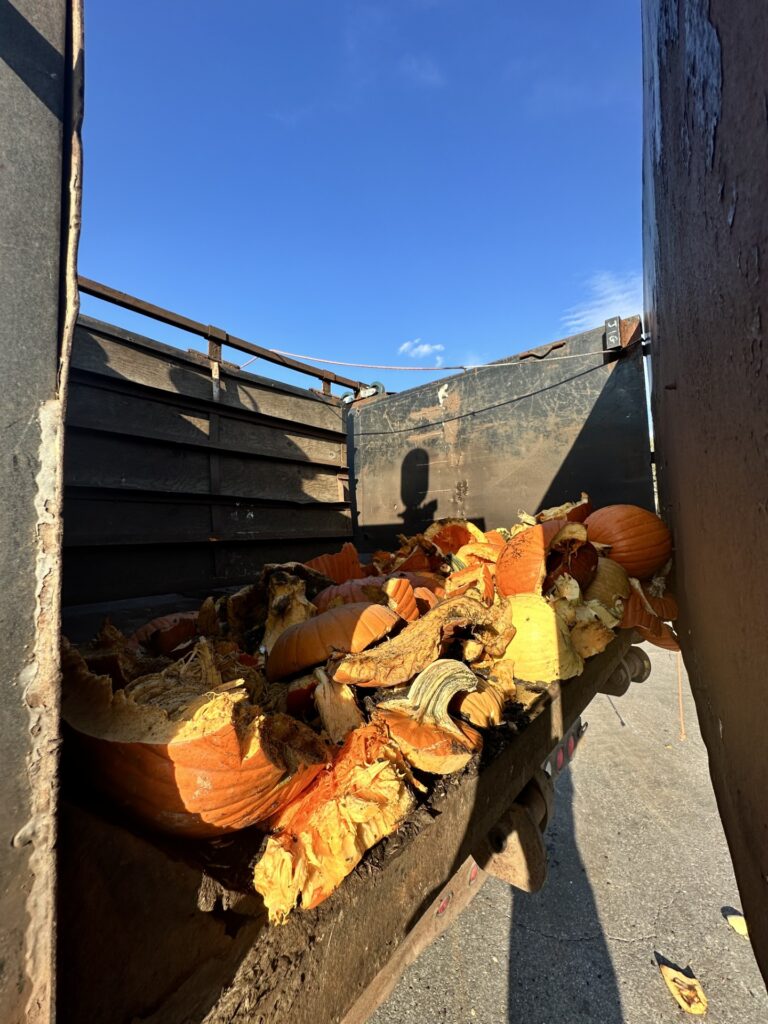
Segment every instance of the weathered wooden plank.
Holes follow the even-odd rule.
[[[171,349],[154,351],[144,345],[140,347],[123,338],[81,324],[76,331],[72,362],[76,369],[108,377],[131,381],[156,390],[175,393],[201,400],[214,401],[213,381],[205,369]],[[264,386],[254,380],[248,381],[246,375],[237,375],[221,370],[218,404],[275,417],[327,430],[343,430],[343,409],[307,392],[282,391]]]
[[[622,501],[653,507],[649,438],[641,350],[637,347],[617,361],[606,362],[602,354],[603,330],[595,330],[569,339],[564,347],[543,360],[509,361],[458,375],[356,408],[351,413],[354,435],[354,470],[359,542],[363,548],[392,544],[397,532],[416,533],[435,518],[453,516],[472,519],[487,527],[508,526],[518,508],[532,511],[575,498],[585,489],[599,505]],[[558,359],[562,353],[579,358]]]
[[[346,439],[332,440],[306,434],[291,428],[288,424],[260,422],[250,414],[235,416],[220,415],[221,428],[216,442],[210,438],[209,413],[205,407],[168,402],[168,395],[154,396],[150,393],[120,392],[115,386],[105,387],[100,385],[96,378],[72,382],[68,401],[67,426],[78,428],[196,445],[299,461],[309,461],[342,467],[346,466]]]
[[[209,451],[164,443],[160,443],[70,429],[67,439],[65,466],[65,483],[70,486],[198,494],[208,494],[210,489]],[[342,500],[337,474],[334,470],[298,463],[288,463],[219,453],[218,493],[227,496],[301,502],[338,502]]]
[[[232,503],[219,502],[219,531],[211,531],[210,509],[213,502],[207,499],[183,501],[163,496],[162,500],[131,499],[120,496],[68,497],[64,533],[64,548],[76,546],[158,545],[229,541],[262,541],[300,538],[348,536],[351,532],[351,517],[349,509],[317,506],[297,507],[269,507],[245,500]]]
[[[64,554],[63,599],[65,605],[79,605],[170,592],[196,594],[229,585],[239,585],[254,580],[265,563],[295,560],[307,560],[327,550],[337,550],[345,538],[295,538],[285,542],[276,540],[248,543],[161,544],[148,546],[84,547],[68,548]]]

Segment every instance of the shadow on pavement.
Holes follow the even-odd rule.
[[[581,857],[575,830],[573,807],[574,792],[572,775],[567,769],[557,780],[554,814],[545,837],[549,859],[548,877],[544,888],[535,895],[514,891],[509,956],[508,1019],[511,1024],[550,1024],[557,1021],[623,1024],[624,1020],[616,976],[599,916],[594,894]]]

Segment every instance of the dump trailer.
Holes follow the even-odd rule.
[[[532,892],[547,874],[542,835],[551,811],[552,778],[576,751],[582,714],[598,691],[619,693],[648,670],[633,633],[624,631],[576,677],[540,690],[464,772],[440,779],[394,834],[375,845],[329,899],[276,927],[253,889],[251,870],[264,836],[255,827],[212,840],[171,837],[142,826],[88,788],[73,784],[73,744],[60,725],[59,633],[84,642],[107,616],[125,632],[165,612],[197,608],[206,595],[227,594],[255,578],[265,563],[307,559],[349,541],[369,554],[448,516],[489,529],[588,491],[596,507],[621,502],[659,510],[673,531],[681,640],[755,954],[768,974],[768,763],[764,647],[768,406],[760,254],[768,242],[768,204],[761,184],[768,146],[762,101],[768,82],[758,42],[768,30],[764,11],[735,12],[722,3],[644,2],[644,241],[647,307],[643,319],[614,317],[587,332],[397,394],[283,357],[207,324],[78,276],[76,259],[81,187],[82,41],[80,7],[64,0],[19,0],[4,11],[0,141],[4,160],[0,228],[14,255],[2,278],[4,385],[0,397],[7,456],[2,465],[3,750],[0,1020],[111,1022],[365,1021],[405,967],[467,904],[490,872]],[[206,343],[190,350],[78,314],[81,291],[186,331]],[[235,352],[312,376],[319,387],[296,387],[236,367]],[[651,379],[654,432],[649,429],[645,379]]]

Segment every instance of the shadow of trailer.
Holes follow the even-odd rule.
[[[186,329],[208,338],[207,355],[186,353],[112,326],[77,317],[76,243],[79,220],[82,54],[79,6],[61,0],[0,3],[1,80],[0,139],[11,139],[0,198],[0,228],[18,254],[1,281],[5,362],[1,408],[8,458],[2,462],[2,648],[3,842],[0,846],[0,1020],[181,1022],[363,1020],[405,964],[469,898],[489,859],[487,835],[524,793],[544,760],[568,735],[596,691],[612,687],[632,639],[623,634],[576,679],[553,688],[468,771],[439,785],[399,832],[372,850],[329,901],[277,928],[268,925],[247,876],[262,836],[249,829],[225,841],[181,843],[129,826],[111,807],[67,787],[60,750],[58,640],[62,591],[65,626],[77,640],[108,609],[122,625],[251,578],[262,562],[300,552],[303,558],[351,536],[368,550],[439,515],[466,516],[488,528],[588,488],[598,502],[629,501],[653,508],[653,480],[638,324],[614,321],[564,342],[398,395],[342,403],[330,388],[359,384],[303,366],[323,383],[321,394],[240,372],[222,357],[227,344],[270,360],[264,350],[184,317]],[[768,206],[760,173],[768,155],[762,101],[768,72],[756,42],[766,36],[768,14],[712,3],[708,18],[697,6],[645,2],[645,246],[661,509],[674,529],[684,651],[755,952],[764,972],[768,966],[768,760],[765,756],[765,496],[768,402],[759,254],[768,242]],[[738,530],[726,526],[737,508]]]

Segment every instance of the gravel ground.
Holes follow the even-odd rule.
[[[706,753],[698,729],[692,697],[684,678],[684,722],[687,738],[681,740],[675,655],[648,647],[654,666],[650,679],[618,699],[599,695],[584,715],[590,726],[572,766],[557,780],[555,817],[548,828],[549,878],[542,892],[532,895],[519,893],[491,878],[459,920],[410,967],[387,1002],[371,1018],[369,1024],[464,1024],[595,1022],[601,1024],[642,1024],[686,1020],[663,984],[654,959],[654,950],[683,967],[691,965],[709,998],[709,1024],[767,1024],[768,997],[748,941],[729,929],[721,913],[724,906],[741,906],[709,778]]]

